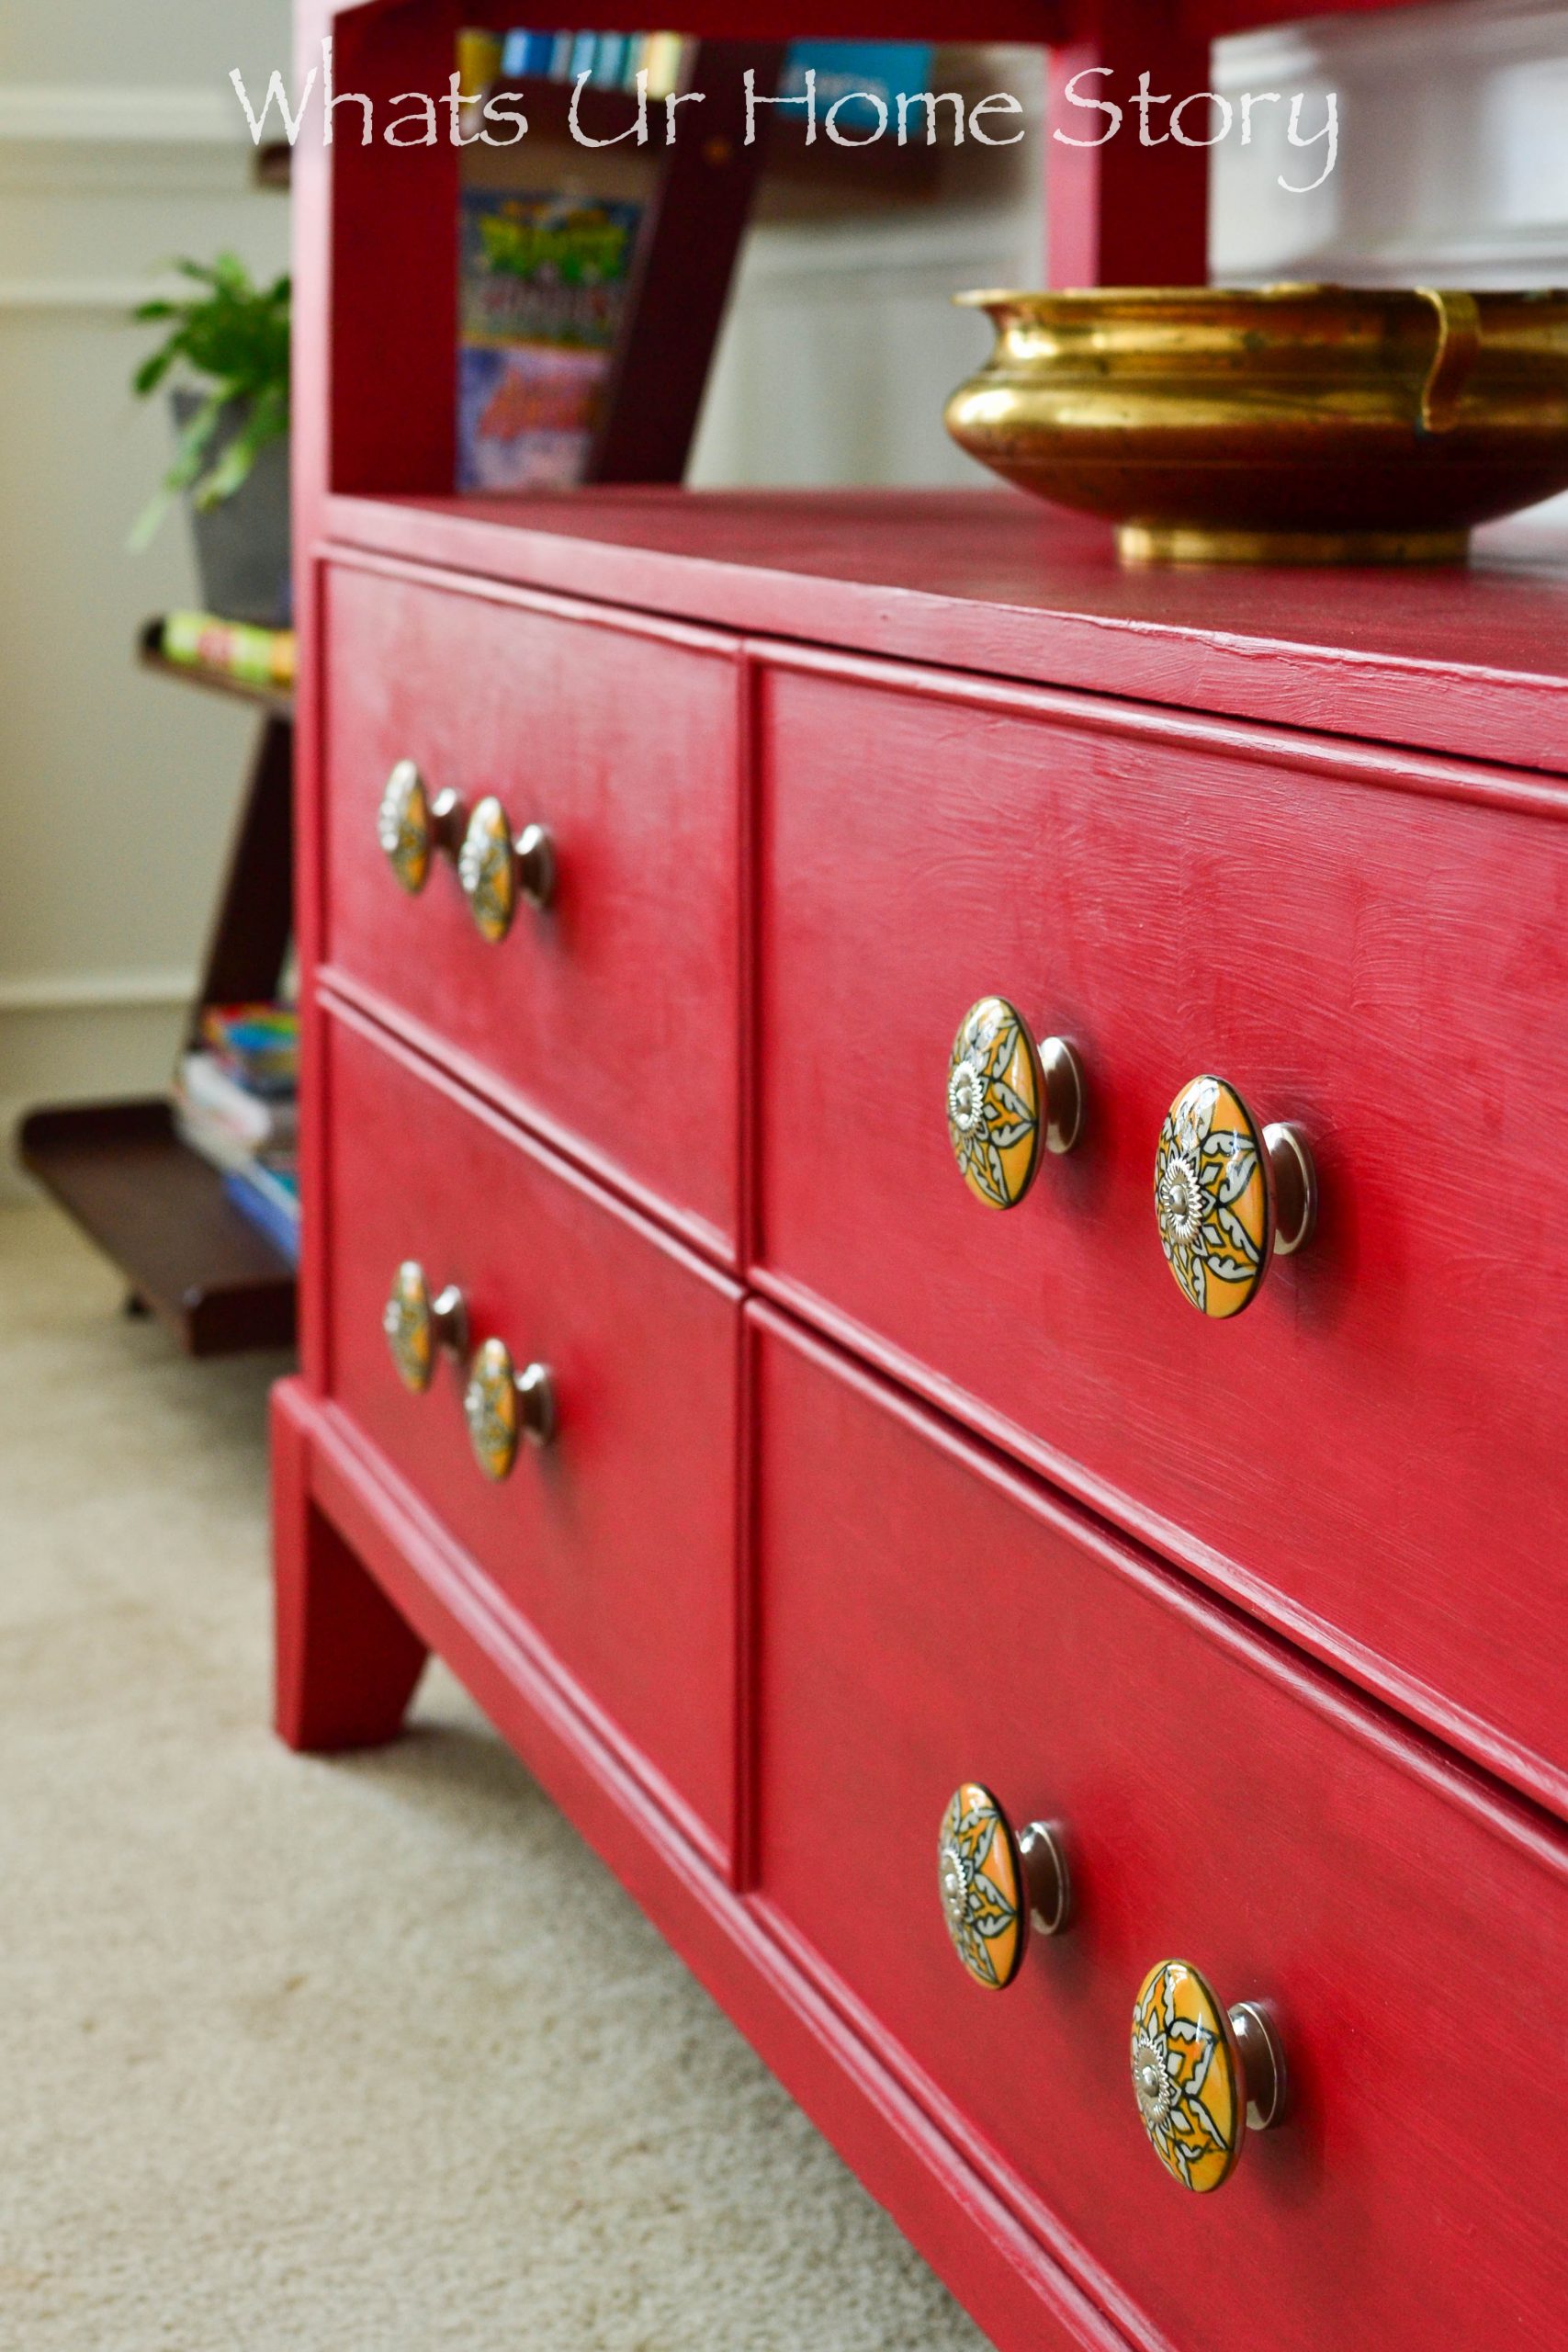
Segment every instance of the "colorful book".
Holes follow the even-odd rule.
[[[496,79],[502,66],[503,43],[492,34],[483,29],[464,28],[457,36],[457,60],[461,95],[471,99],[480,98]]]
[[[458,368],[458,488],[490,492],[570,486],[582,480],[618,332],[641,213],[638,204],[469,189],[462,197]]]
[[[203,1043],[215,1056],[221,1069],[253,1092],[271,1097],[292,1093],[298,1082],[299,1025],[298,1013],[292,1007],[271,1002],[203,1007],[199,1022]]]
[[[818,131],[829,107],[839,105],[834,126],[847,136],[858,136],[897,124],[897,101],[929,89],[932,52],[930,44],[804,41],[794,44],[786,54],[777,96],[799,100],[807,95],[807,68],[813,70]],[[910,135],[925,138],[925,109],[910,117]]]
[[[551,73],[553,57],[559,36],[553,32],[517,28],[507,32],[502,48],[501,74],[503,81],[514,81],[525,78],[548,78]]]
[[[257,1094],[222,1067],[215,1054],[207,1048],[191,1048],[181,1056],[176,1080],[176,1102],[206,1134],[218,1135],[247,1152],[292,1147],[297,1132],[297,1102],[292,1096],[269,1097]]]
[[[272,1244],[288,1263],[298,1266],[299,1255],[300,1211],[297,1170],[290,1165],[271,1166],[260,1161],[226,1170],[222,1186],[229,1199]]]
[[[685,42],[680,33],[656,32],[648,36],[644,69],[648,74],[648,95],[650,99],[660,100],[680,87],[683,67]]]
[[[629,41],[625,34],[604,34],[596,39],[592,80],[595,86],[616,88],[621,87]]]

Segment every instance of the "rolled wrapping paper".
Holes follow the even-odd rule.
[[[175,611],[165,616],[160,645],[166,660],[189,666],[211,668],[256,684],[292,687],[296,673],[296,635],[292,629],[269,629],[196,611]]]

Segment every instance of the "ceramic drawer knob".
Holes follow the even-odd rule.
[[[555,1432],[555,1397],[550,1374],[543,1363],[530,1363],[519,1373],[505,1344],[493,1337],[481,1344],[471,1360],[463,1403],[474,1456],[486,1476],[496,1482],[504,1479],[513,1467],[520,1441],[540,1448],[549,1443]]]
[[[1218,2188],[1229,2177],[1242,2152],[1246,2132],[1271,2129],[1284,2117],[1287,2086],[1284,2053],[1269,2011],[1254,2001],[1224,2009],[1202,1974],[1185,1962],[1168,1959],[1152,1967],[1140,1990],[1134,2012],[1131,2057],[1134,2087],[1145,2130],[1158,2157],[1176,2179],[1197,2194]]]
[[[495,796],[487,796],[475,806],[458,856],[459,879],[474,922],[482,937],[495,944],[504,939],[512,924],[520,897],[537,908],[548,906],[555,893],[556,864],[552,836],[545,827],[532,823],[513,839],[504,808]]]
[[[1059,1832],[1043,1822],[1032,1822],[1016,1833],[994,1796],[980,1783],[963,1783],[954,1793],[942,1817],[939,1841],[939,1892],[950,1936],[960,1962],[977,1984],[1000,1990],[1011,1983],[1021,1966],[1031,1934],[1056,1935],[1068,1925],[1072,1891]]]
[[[1254,1298],[1274,1256],[1292,1255],[1311,1238],[1317,1214],[1317,1182],[1312,1153],[1301,1130],[1291,1125],[1260,1125],[1237,1091],[1224,1080],[1206,1074],[1189,1081],[1173,1102],[1161,1128],[1155,1167],[1154,1198],[1161,1247],[1177,1283],[1190,1302],[1207,1317],[1222,1320],[1240,1313]]]
[[[466,811],[458,796],[448,789],[432,800],[420,769],[412,760],[403,758],[393,766],[384,790],[378,815],[378,837],[397,881],[410,895],[417,895],[425,886],[436,853],[457,858],[466,827]]]
[[[961,1024],[950,1056],[946,1099],[949,1138],[962,1175],[976,1196],[993,1209],[1010,1209],[1020,1204],[1036,1175],[1042,1145],[1053,1153],[1066,1153],[1077,1142],[1083,1121],[1082,1069],[1074,1049],[1061,1037],[1047,1037],[1037,1046],[1022,1015],[1006,1000],[990,995],[972,1005]]]
[[[418,1395],[430,1388],[438,1351],[460,1359],[467,1347],[467,1311],[462,1294],[455,1285],[447,1285],[433,1300],[422,1265],[412,1259],[399,1265],[383,1313],[383,1327],[394,1363],[404,1386]]]

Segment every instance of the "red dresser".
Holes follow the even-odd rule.
[[[1567,2340],[1568,1594],[1568,570],[1506,535],[1470,575],[1120,573],[1104,537],[1001,495],[701,496],[613,491],[501,505],[442,497],[430,388],[356,419],[340,390],[379,329],[324,299],[344,232],[318,164],[303,167],[301,956],[308,1018],[303,1371],[275,1404],[279,1728],[299,1747],[393,1737],[428,1651],[438,1650],[998,2345],[1213,2352],[1543,2348]]]

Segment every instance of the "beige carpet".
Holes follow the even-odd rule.
[[[193,1367],[151,1326],[119,1319],[116,1280],[48,1210],[0,1210],[0,2346],[7,2352],[960,2352],[979,2335],[444,1674],[426,1678],[410,1737],[378,1755],[328,1762],[290,1758],[268,1733],[263,1398],[276,1363]]]

